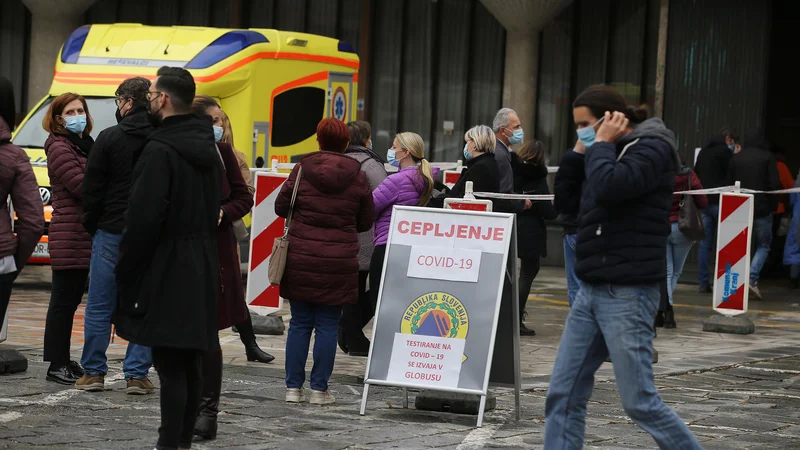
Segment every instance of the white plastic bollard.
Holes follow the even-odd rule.
[[[740,181],[736,181],[734,185],[734,191],[735,193],[739,193],[741,188],[741,184]]]
[[[271,168],[270,170],[275,173],[279,172],[278,171],[278,160],[277,158],[273,158],[271,161]]]
[[[460,160],[457,160],[457,164],[456,169],[457,171],[461,171],[463,164],[462,160],[458,159]]]
[[[476,199],[473,194],[473,182],[469,181],[467,182],[466,182],[464,199],[474,200]]]

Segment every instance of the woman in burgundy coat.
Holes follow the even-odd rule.
[[[45,142],[45,151],[52,195],[53,212],[49,230],[49,248],[52,272],[52,288],[44,335],[44,360],[50,362],[46,380],[70,386],[83,375],[83,370],[77,362],[70,360],[69,350],[74,314],[82,299],[88,278],[92,244],[92,239],[83,226],[82,185],[87,158],[94,141],[89,135],[92,129],[92,120],[85,100],[82,96],[72,93],[65,93],[53,100],[43,120],[43,129],[51,134]]]
[[[236,249],[238,245],[233,232],[233,222],[247,215],[253,206],[254,198],[250,195],[248,187],[241,174],[233,148],[224,142],[217,142],[223,173],[222,181],[223,193],[217,235],[220,276],[219,298],[217,313],[217,329],[222,330],[248,320],[248,310],[244,298],[244,293],[238,254]],[[216,436],[222,376],[222,352],[218,339],[214,348],[203,356],[203,391],[199,415],[195,425],[195,434],[205,439],[214,439]],[[193,110],[196,114],[207,116],[219,115],[220,107],[213,98],[205,96],[196,96],[192,106]],[[212,126],[211,116],[208,125]]]
[[[280,295],[290,301],[291,316],[286,345],[286,402],[298,403],[304,400],[302,387],[305,381],[305,370],[312,330],[316,332],[313,353],[314,364],[309,379],[311,389],[310,404],[334,404],[334,398],[328,393],[328,382],[333,370],[337,345],[338,326],[343,305],[356,303],[358,299],[359,244],[358,233],[371,230],[374,207],[370,186],[359,162],[343,154],[349,143],[349,130],[343,122],[330,118],[321,120],[317,128],[317,140],[321,150],[305,157],[296,165],[280,192],[275,203],[275,213],[285,219],[293,208],[288,234],[288,253],[285,271],[280,284]],[[291,198],[296,183],[298,187],[295,204],[292,209]]]

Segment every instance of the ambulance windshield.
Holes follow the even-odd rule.
[[[42,127],[42,121],[54,97],[50,97],[41,104],[39,108],[29,119],[23,126],[18,129],[13,139],[13,143],[18,146],[28,148],[43,148],[46,140],[49,134]],[[100,132],[107,128],[116,124],[115,111],[116,107],[114,97],[86,97],[88,109],[93,120],[93,125],[91,136],[96,139]]]

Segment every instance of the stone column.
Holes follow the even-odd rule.
[[[507,32],[506,39],[505,71],[503,93],[503,106],[516,110],[526,133],[526,140],[534,137],[536,118],[536,103],[538,79],[539,45],[539,35],[542,28],[565,7],[570,4],[572,0],[480,0],[505,28]]]
[[[526,135],[526,141],[534,137],[536,113],[536,101],[538,80],[539,44],[539,35],[537,31],[532,34],[525,34],[517,32],[508,32],[506,42],[505,69],[503,91],[503,106],[512,108],[517,112]]]
[[[72,32],[81,25],[80,21],[81,15],[96,0],[22,0],[25,5],[31,13],[32,18],[28,86],[28,107],[32,108],[48,91],[53,79],[53,70],[61,47]]]

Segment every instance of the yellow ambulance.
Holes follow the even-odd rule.
[[[63,45],[55,66],[54,79],[47,96],[36,105],[17,129],[11,141],[27,150],[33,164],[45,208],[45,215],[49,222],[51,196],[43,146],[47,136],[41,124],[50,102],[61,93],[74,92],[86,97],[90,114],[94,120],[93,137],[115,123],[115,91],[121,82],[130,77],[141,76],[152,80],[160,66],[184,67],[192,73],[197,85],[197,93],[215,97],[229,117],[233,128],[236,148],[246,154],[252,167],[276,159],[280,162],[295,162],[303,155],[318,149],[315,137],[316,127],[321,118],[333,117],[346,122],[355,120],[359,59],[352,45],[335,39],[315,35],[266,29],[229,29],[179,26],[161,27],[122,23],[109,25],[89,25],[76,29]],[[49,263],[46,234],[30,262]]]

